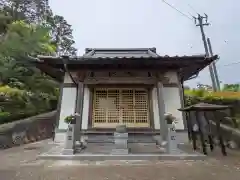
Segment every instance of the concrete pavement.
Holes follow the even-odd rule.
[[[121,180],[176,180],[221,180],[240,180],[240,157],[221,157],[223,156],[216,157],[212,156],[204,161],[105,161],[101,162],[89,161],[64,161],[38,160],[36,159],[37,155],[49,149],[53,146],[50,139],[34,144],[30,144],[23,146],[5,150],[0,152],[0,180],[76,180]]]

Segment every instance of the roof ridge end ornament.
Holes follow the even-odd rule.
[[[156,47],[153,47],[148,49],[155,53],[158,53],[156,51]]]

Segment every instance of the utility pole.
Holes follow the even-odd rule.
[[[205,13],[205,16],[200,16],[202,15],[198,14],[198,17],[194,17],[196,26],[199,26],[200,28],[201,33],[205,51],[207,57],[209,57],[209,53],[207,45],[206,37],[204,31],[203,26],[207,26],[209,25],[208,21],[208,17]],[[215,78],[215,77],[212,65],[210,63],[209,67],[210,75],[212,83],[213,91],[216,91],[217,89]],[[203,20],[205,20],[204,24],[203,21]],[[198,23],[197,25],[197,21],[198,19]]]
[[[217,70],[215,61],[213,61],[212,66],[215,77],[215,78],[217,89],[219,92],[221,88],[219,79]],[[208,47],[210,52],[210,55],[213,56],[213,53],[211,43],[210,38],[207,38]]]

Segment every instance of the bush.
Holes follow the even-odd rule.
[[[230,110],[222,111],[216,114],[222,113],[226,114],[223,116],[226,116],[233,117],[233,121],[234,119],[236,120],[236,124],[239,123],[240,123],[240,93],[238,92],[210,92],[205,90],[199,89],[201,90],[191,90],[187,89],[189,90],[185,90],[185,106],[189,106],[197,103],[202,102],[213,104],[224,105],[228,105],[232,106],[232,109]],[[222,123],[228,124],[228,122],[224,122]]]
[[[217,104],[222,104],[231,105],[237,103],[235,102],[240,102],[240,92],[215,92],[207,91],[203,89],[194,89],[192,90],[186,90],[184,91],[185,95],[185,105],[190,105],[195,104],[199,102],[203,102]]]
[[[12,88],[8,86],[1,86],[0,89],[0,124],[7,123],[5,122],[10,122],[31,116],[41,113],[56,109],[57,103],[57,98],[55,95],[51,95],[46,93],[35,93],[24,90],[21,90],[17,88]]]

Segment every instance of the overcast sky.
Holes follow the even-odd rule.
[[[79,55],[83,54],[85,48],[145,48],[156,47],[159,55],[185,55],[204,54],[204,49],[199,28],[194,25],[194,22],[179,13],[164,3],[160,0],[66,0],[50,0],[50,6],[56,14],[61,15],[71,24],[74,31],[73,35],[75,40]],[[220,80],[224,83],[240,83],[240,63],[226,66],[228,64],[240,62],[238,55],[240,48],[240,3],[236,0],[165,0],[169,3],[173,5],[178,9],[190,16],[189,14],[196,15],[196,12],[202,14],[207,12],[211,26],[205,27],[206,35],[211,38],[214,54],[217,54],[221,57],[217,64]],[[211,84],[208,67],[200,73],[198,78],[187,82],[188,85],[194,86],[198,83]]]

